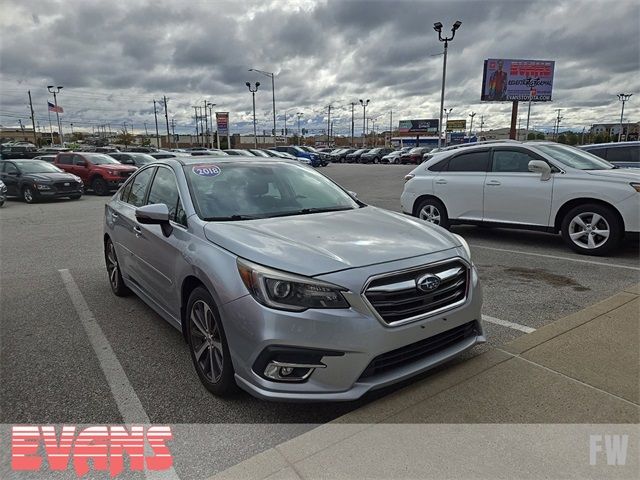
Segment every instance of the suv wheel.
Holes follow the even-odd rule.
[[[25,186],[22,191],[22,196],[25,202],[31,204],[29,203],[34,203],[36,200],[35,194],[33,190],[30,186]]]
[[[106,181],[101,177],[96,177],[92,182],[92,188],[95,194],[101,196],[107,195],[109,192],[108,185]]]
[[[192,359],[198,376],[203,384],[208,390],[216,395],[224,396],[236,391],[236,385],[234,379],[234,373],[226,338],[217,308],[209,292],[204,287],[197,287],[190,295],[186,311],[187,336]]]
[[[379,157],[375,157],[374,159],[374,163],[377,164],[381,163],[380,162],[380,158]]]
[[[438,200],[432,198],[428,198],[422,201],[421,201],[416,210],[416,216],[422,220],[438,225],[444,228],[449,228],[449,221],[445,206]]]
[[[619,245],[623,234],[622,227],[618,218],[612,209],[596,204],[585,204],[574,208],[566,214],[562,222],[561,231],[563,238],[570,248],[579,253],[590,255],[603,255]]]
[[[105,244],[105,260],[111,288],[114,294],[121,297],[129,295],[131,292],[128,287],[124,284],[114,246],[110,238]]]

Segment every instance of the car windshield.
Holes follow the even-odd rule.
[[[136,163],[145,164],[155,161],[156,159],[150,155],[143,153],[131,153],[133,154],[129,154],[136,160]]]
[[[184,170],[189,182],[193,200],[200,217],[208,221],[229,221],[297,215],[359,208],[360,204],[339,187],[324,176],[307,167],[293,163],[264,163],[260,162],[226,163],[217,164],[211,163],[185,165]]]
[[[62,172],[62,170],[55,166],[47,162],[38,160],[30,160],[28,161],[14,162],[22,173],[51,173]]]
[[[615,168],[612,164],[590,153],[570,146],[562,145],[543,144],[534,146],[539,150],[548,155],[555,160],[569,167],[581,170],[607,170]]]
[[[91,163],[95,165],[112,164],[117,164],[121,163],[119,162],[113,158],[107,155],[99,154],[90,154],[92,155],[87,155],[87,157]]]

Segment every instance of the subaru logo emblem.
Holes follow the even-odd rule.
[[[431,292],[438,288],[442,280],[438,276],[431,274],[426,274],[416,279],[416,286],[417,290],[426,293]]]

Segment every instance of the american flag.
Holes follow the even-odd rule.
[[[46,102],[48,103],[48,111],[52,112],[63,113],[63,108],[60,106],[56,106],[50,102]]]

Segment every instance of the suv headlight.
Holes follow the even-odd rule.
[[[639,192],[640,194],[640,183],[638,183],[632,182],[634,183],[630,183],[630,186],[636,190],[636,192]]]
[[[469,260],[471,259],[471,253],[469,245],[463,237],[457,234],[453,234],[460,242]]]
[[[264,305],[272,308],[299,312],[309,309],[335,309],[348,308],[349,304],[342,295],[341,290],[338,286],[306,277],[270,269],[238,258],[237,265],[239,273],[244,284],[255,300]]]

